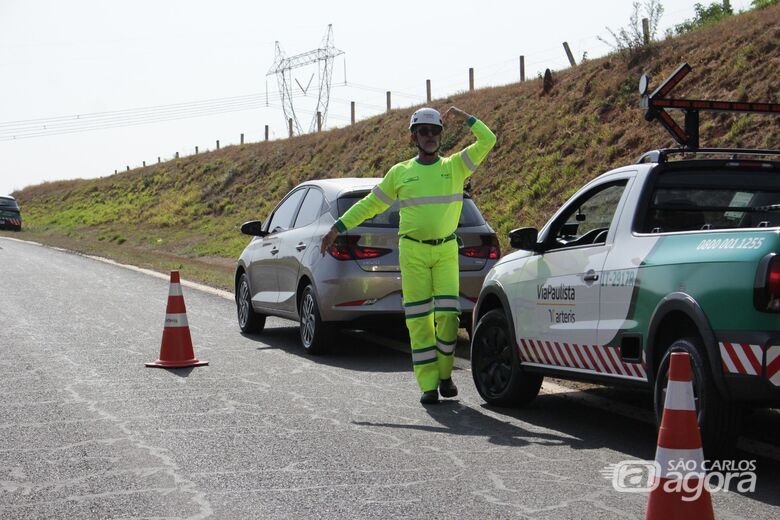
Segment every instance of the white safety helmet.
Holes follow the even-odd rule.
[[[443,128],[443,126],[440,113],[436,109],[426,107],[419,109],[413,113],[410,120],[409,129],[412,130],[416,124],[426,124],[435,125]]]

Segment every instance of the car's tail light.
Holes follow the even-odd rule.
[[[464,247],[459,250],[459,254],[471,258],[495,259],[496,260],[500,258],[500,251],[498,239],[495,235],[481,235],[481,245]]]
[[[367,246],[362,246],[357,244],[360,238],[360,235],[339,236],[329,249],[329,254],[338,260],[344,261],[349,260],[359,260],[370,259],[380,257],[390,253],[391,249],[382,248]]]
[[[758,310],[768,312],[780,312],[780,254],[772,253],[763,258],[759,264],[754,285],[754,305]]]

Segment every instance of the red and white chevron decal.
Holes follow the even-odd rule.
[[[12,218],[5,218],[5,222],[8,224],[14,225],[15,226],[19,226],[21,225],[21,221],[20,219]]]
[[[720,342],[719,344],[723,368],[724,373],[730,373],[756,376],[761,375],[761,370],[763,362],[763,351],[760,345],[753,345],[742,343]]]
[[[643,380],[647,379],[644,363],[625,363],[620,357],[619,349],[615,347],[582,345],[527,339],[521,339],[519,347],[522,364],[549,366],[568,370],[612,375],[618,377]]]
[[[766,376],[769,381],[776,386],[780,386],[780,346],[770,346],[766,353]]]

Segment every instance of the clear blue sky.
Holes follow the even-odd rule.
[[[543,2],[400,0],[391,3],[300,1],[275,2],[176,0],[69,0],[1,0],[0,11],[0,194],[44,181],[105,176],[119,170],[172,157],[178,151],[182,156],[214,148],[218,138],[222,146],[238,143],[241,132],[247,141],[261,141],[267,123],[275,140],[287,135],[275,78],[265,76],[274,59],[275,40],[289,56],[319,47],[329,23],[333,25],[336,46],[347,53],[335,62],[327,128],[349,124],[351,100],[356,102],[358,120],[385,110],[385,90],[393,91],[393,108],[409,107],[425,101],[425,79],[431,79],[434,99],[467,89],[469,67],[475,67],[476,87],[510,83],[519,80],[518,56],[525,55],[527,78],[546,68],[561,69],[568,65],[561,43],[568,40],[576,59],[601,56],[610,49],[596,37],[611,40],[606,26],[616,30],[629,24],[631,1],[606,0],[602,1],[548,0]],[[29,125],[47,134],[58,117],[68,116],[73,128],[80,128],[75,116],[156,106],[157,118],[175,113],[169,105],[219,99],[237,111],[194,118],[4,141],[9,122],[34,120]],[[658,33],[693,16],[694,0],[661,0],[665,10]],[[294,76],[305,86],[315,69],[302,69]],[[310,97],[296,99],[296,108],[310,111],[314,103]],[[735,10],[749,8],[749,0],[731,1]],[[256,101],[264,98],[268,84],[270,107]],[[116,113],[104,121],[116,121]]]

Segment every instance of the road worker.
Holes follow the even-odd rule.
[[[464,183],[496,143],[496,137],[482,121],[453,106],[446,111],[443,117],[434,108],[421,108],[412,115],[409,126],[411,142],[417,147],[417,156],[393,166],[378,185],[340,217],[322,240],[320,252],[324,255],[337,236],[384,211],[397,201],[400,209],[399,240],[399,253],[404,311],[410,336],[414,372],[422,394],[420,402],[424,404],[436,404],[441,397],[452,398],[459,392],[451,377],[460,314],[458,240],[455,233],[461,213]],[[477,141],[456,154],[443,158],[439,156],[443,120],[460,120],[470,127]]]

